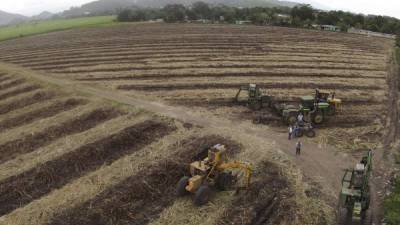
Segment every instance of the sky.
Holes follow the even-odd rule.
[[[329,9],[339,9],[358,13],[382,15],[386,15],[396,17],[400,19],[400,0],[382,0],[378,1],[374,0],[291,0],[297,2],[308,3],[313,2],[313,5],[321,5]],[[58,12],[65,10],[73,6],[78,6],[95,0],[0,0],[0,10],[13,13],[17,13],[29,16],[36,15],[43,11]]]

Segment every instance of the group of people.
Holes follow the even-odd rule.
[[[290,125],[289,127],[289,131],[288,138],[290,141],[292,138],[297,136],[297,132],[299,132],[300,126],[304,126],[304,117],[302,113],[299,113],[296,124],[294,126]],[[302,144],[300,140],[299,139],[296,143],[295,147],[296,149],[296,155],[300,155],[301,154],[301,150]]]

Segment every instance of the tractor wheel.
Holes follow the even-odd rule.
[[[250,108],[253,110],[257,111],[261,109],[262,108],[262,104],[261,101],[257,101],[255,102],[251,102],[250,104]]]
[[[261,117],[256,117],[258,118],[253,119],[253,124],[261,124],[262,120]]]
[[[314,138],[316,135],[315,131],[312,129],[310,129],[306,131],[305,134],[306,136],[310,138]]]
[[[194,199],[194,203],[195,205],[200,206],[206,204],[209,200],[211,192],[211,191],[208,185],[203,185],[196,191]]]
[[[372,223],[372,213],[371,209],[369,209],[367,210],[363,212],[362,211],[361,225],[371,225]]]
[[[328,114],[330,116],[334,116],[336,113],[336,109],[334,105],[332,105],[329,107]]]
[[[218,189],[222,191],[226,190],[228,188],[233,185],[234,178],[232,174],[230,173],[220,173],[216,181],[216,185],[217,189]]]
[[[287,120],[286,118],[288,124],[290,125],[294,125],[297,121],[297,113],[293,112],[292,112],[287,116]]]
[[[313,120],[315,124],[322,124],[324,121],[324,117],[322,113],[315,113],[317,114],[313,115]]]
[[[189,177],[185,176],[181,178],[177,184],[176,188],[176,192],[177,196],[183,196],[187,194],[189,192],[186,189],[187,184],[188,186],[189,181]]]

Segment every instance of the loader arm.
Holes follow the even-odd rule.
[[[240,87],[235,97],[235,101],[238,102],[239,102],[239,96],[242,91],[249,91],[249,87],[247,86],[243,86],[241,87]]]
[[[244,172],[245,173],[246,181],[246,188],[248,188],[250,186],[253,170],[252,166],[246,163],[236,161],[232,161],[234,162],[224,163],[218,166],[218,169],[222,171],[224,170],[237,169],[238,169]]]

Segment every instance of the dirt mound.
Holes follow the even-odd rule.
[[[179,148],[179,152],[174,159],[162,160],[156,163],[152,166],[131,177],[119,184],[100,194],[93,199],[76,208],[72,209],[53,219],[50,224],[54,225],[69,224],[81,225],[85,224],[143,225],[158,217],[163,209],[173,204],[176,198],[175,193],[175,188],[176,184],[182,176],[188,173],[188,164],[195,160],[202,159],[207,156],[208,149],[212,146],[219,143],[226,145],[231,155],[237,153],[242,149],[240,145],[230,140],[217,136],[207,136],[200,138],[189,138],[177,144],[171,148]]]
[[[244,192],[232,203],[232,207],[225,211],[217,224],[220,225],[261,225],[272,224],[270,225],[279,224],[283,219],[290,221],[293,216],[292,210],[294,206],[286,205],[284,200],[282,199],[291,197],[286,179],[280,175],[279,168],[275,165],[266,161],[256,170],[257,172],[254,176],[254,180],[248,190]]]

